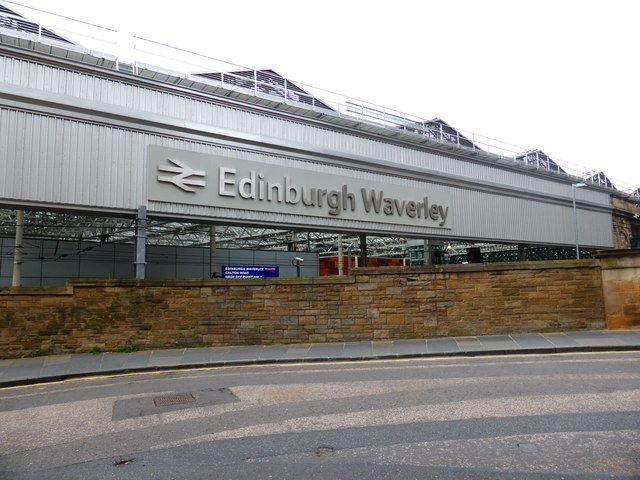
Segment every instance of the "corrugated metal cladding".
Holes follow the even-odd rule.
[[[573,237],[570,184],[521,172],[430,152],[408,144],[313,124],[307,119],[284,118],[279,114],[236,106],[206,95],[98,70],[85,65],[76,72],[70,64],[21,59],[0,55],[0,171],[0,202],[7,204],[33,203],[41,205],[106,210],[130,214],[146,202],[145,167],[148,145],[261,161],[268,164],[291,166],[304,161],[307,169],[322,172],[348,176],[410,186],[429,184],[429,190],[446,192],[452,197],[452,230],[412,228],[324,219],[149,202],[149,211],[185,218],[217,219],[226,218],[254,223],[370,231],[403,235],[423,235],[572,245]],[[582,244],[594,246],[612,246],[611,219],[608,194],[593,190],[577,189],[581,225],[590,225],[581,235]],[[429,182],[429,170],[440,174],[439,183]],[[286,152],[304,150],[304,160]],[[221,140],[220,135],[231,133],[237,140]]]
[[[69,97],[68,101],[85,100],[94,105],[116,106],[123,109],[122,113],[134,118],[142,113],[157,115],[160,122],[167,117],[221,128],[267,138],[271,138],[294,145],[303,145],[310,150],[338,152],[343,155],[354,155],[410,167],[426,168],[436,171],[470,178],[480,181],[502,184],[512,187],[566,196],[566,185],[523,173],[457,159],[396,144],[332,130],[328,128],[276,117],[219,104],[207,99],[194,97],[181,92],[173,92],[156,87],[136,85],[97,74],[93,75],[64,68],[44,65],[36,62],[0,56],[0,73],[5,83]],[[579,193],[584,199],[608,205],[608,195],[593,191],[584,190]]]

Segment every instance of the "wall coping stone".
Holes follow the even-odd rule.
[[[73,287],[67,286],[65,287],[0,287],[0,295],[22,295],[26,296],[43,295],[73,295],[74,291]]]
[[[640,269],[640,249],[618,249],[616,250],[603,250],[595,252],[594,256],[596,257],[600,264],[602,271],[615,270],[636,269]]]
[[[67,281],[68,287],[125,287],[129,288],[134,287],[191,287],[195,288],[206,287],[245,286],[255,285],[257,286],[280,285],[308,285],[331,284],[346,284],[355,283],[354,276],[331,276],[329,277],[299,277],[240,279],[165,279],[161,280],[123,279],[77,279]]]
[[[502,271],[589,268],[601,268],[600,261],[593,259],[571,260],[487,263],[423,266],[406,266],[366,267],[352,268],[352,274],[343,276],[301,277],[241,279],[170,279],[154,280],[132,279],[68,279],[66,287],[0,287],[0,295],[73,295],[75,288],[93,288],[97,287],[110,288],[187,287],[195,288],[241,286],[263,286],[276,285],[281,286],[304,285],[351,284],[356,282],[356,276],[385,275],[402,275],[483,272],[497,272]],[[627,250],[610,250],[597,252],[599,256],[617,256],[640,255],[640,249],[629,249]]]
[[[351,269],[354,275],[395,275],[404,273],[408,274],[435,273],[487,272],[496,271],[531,270],[560,269],[589,268],[599,268],[599,261],[592,259],[585,259],[581,260],[565,260],[543,261],[519,262],[507,262],[485,263],[421,266],[360,267]]]
[[[619,257],[640,256],[640,248],[632,248],[630,249],[616,249],[598,250],[593,252],[593,256],[596,258],[601,258],[605,257],[609,258],[614,257]]]

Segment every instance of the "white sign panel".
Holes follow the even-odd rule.
[[[433,187],[426,183],[421,188],[408,188],[398,184],[367,181],[352,175],[351,170],[345,169],[338,175],[306,170],[299,167],[290,167],[171,149],[150,145],[148,168],[148,199],[154,201],[220,207],[235,209],[376,222],[446,229],[452,226],[453,208],[448,195],[433,191]]]

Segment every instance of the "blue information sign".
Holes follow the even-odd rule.
[[[224,278],[268,278],[279,277],[279,267],[275,266],[223,266],[222,269],[223,269],[222,273]]]

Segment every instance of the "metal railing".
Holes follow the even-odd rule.
[[[0,12],[0,28],[3,33],[31,36],[38,42],[52,43],[95,56],[113,59],[115,68],[147,77],[154,72],[180,78],[186,78],[290,105],[357,121],[364,125],[375,126],[398,132],[425,137],[431,140],[472,151],[486,153],[536,169],[564,175],[640,198],[640,189],[609,179],[601,172],[593,172],[576,165],[550,158],[543,151],[527,149],[483,135],[458,129],[439,119],[426,119],[382,106],[283,78],[274,71],[253,69],[135,35],[125,35],[118,30],[89,23],[37,9],[12,1],[4,0],[4,4],[15,5],[27,9],[33,14],[33,19]]]

